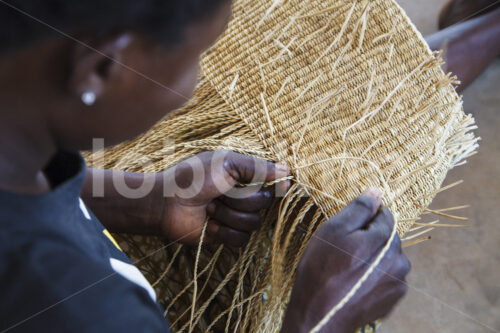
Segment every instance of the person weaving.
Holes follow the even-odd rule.
[[[0,276],[2,297],[0,301],[0,332],[56,331],[109,332],[157,332],[170,330],[152,287],[117,244],[110,233],[130,233],[159,236],[188,244],[197,244],[207,221],[205,242],[243,246],[260,224],[259,212],[269,206],[274,193],[285,192],[290,185],[286,180],[290,172],[289,167],[228,151],[204,152],[160,173],[144,174],[87,169],[79,151],[91,149],[94,138],[102,138],[107,146],[133,138],[142,133],[167,114],[180,107],[193,93],[197,78],[199,56],[223,31],[231,14],[231,3],[227,0],[198,0],[168,1],[141,0],[116,3],[108,0],[74,3],[61,0],[11,0],[0,3],[1,31],[0,77],[2,108],[0,115],[0,224]],[[286,332],[307,332],[343,297],[346,289],[357,281],[388,239],[394,223],[391,213],[381,203],[381,192],[371,188],[322,226],[311,241],[302,259],[282,330]],[[324,331],[348,332],[387,315],[406,292],[405,277],[411,267],[397,237],[377,270],[356,294],[328,324]],[[233,197],[232,190],[240,184],[249,184],[256,178],[268,182],[280,181],[272,188],[265,187],[247,197]],[[185,190],[195,183],[199,186],[187,195]]]

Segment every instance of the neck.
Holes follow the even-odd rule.
[[[54,146],[42,141],[35,141],[30,136],[22,132],[18,132],[6,138],[5,135],[8,131],[3,127],[4,123],[0,127],[1,136],[0,136],[2,144],[0,148],[0,189],[17,193],[36,194],[40,194],[48,191],[50,187],[42,171],[56,151]]]
[[[38,61],[35,57],[30,57],[24,61],[20,61],[15,65],[7,66],[0,63],[0,76],[3,80],[0,84],[0,100],[2,104],[0,111],[0,189],[17,193],[38,194],[47,192],[50,188],[43,174],[43,170],[57,150],[56,142],[51,134],[47,107],[40,95],[34,93],[33,82],[39,82],[39,77],[44,74],[36,72],[34,68],[41,68],[32,63]],[[19,72],[26,74],[19,76]],[[23,92],[22,97],[19,92]]]

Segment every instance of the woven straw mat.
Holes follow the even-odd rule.
[[[452,86],[454,79],[442,71],[439,55],[433,54],[401,8],[393,0],[361,1],[344,0],[302,1],[236,0],[233,9],[233,17],[225,33],[202,57],[202,73],[194,96],[182,109],[167,117],[139,139],[105,150],[105,168],[144,172],[161,171],[193,155],[206,150],[226,149],[291,165],[294,184],[289,194],[263,213],[263,228],[253,235],[248,245],[241,250],[223,246],[186,246],[168,243],[159,238],[119,235],[120,243],[154,286],[174,331],[251,331],[274,332],[280,329],[298,261],[311,236],[326,218],[335,214],[369,186],[378,186],[384,193],[384,204],[390,208],[397,222],[397,231],[404,240],[427,228],[413,225],[438,192],[448,170],[461,163],[476,150],[477,140],[470,131],[474,128],[474,120],[463,112],[461,100]],[[96,166],[93,155],[87,155],[88,164]],[[194,266],[199,248],[199,263]]]

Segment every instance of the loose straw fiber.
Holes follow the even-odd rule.
[[[397,221],[397,231],[400,236],[409,231],[437,193],[448,170],[461,163],[476,150],[477,140],[470,131],[475,128],[473,119],[463,113],[461,102],[452,85],[454,79],[441,71],[439,55],[432,53],[400,7],[391,0],[344,0],[302,1],[237,0],[234,4],[233,17],[226,32],[202,58],[202,73],[194,98],[180,110],[163,120],[142,137],[107,150],[102,161],[97,154],[87,156],[90,165],[123,170],[145,172],[160,171],[204,150],[226,149],[290,165],[295,182],[285,198],[278,200],[263,215],[263,228],[252,235],[249,245],[242,249],[202,244],[194,248],[177,244],[165,247],[163,239],[121,235],[121,244],[132,259],[139,260],[138,265],[155,287],[173,331],[229,331],[274,332],[280,329],[299,259],[316,229],[330,216],[334,215],[369,186],[376,186],[384,191],[384,204],[390,208]],[[349,293],[337,307],[342,307],[349,299]],[[378,260],[367,269],[366,279]],[[349,292],[354,294],[363,281]]]

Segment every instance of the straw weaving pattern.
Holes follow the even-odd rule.
[[[124,249],[135,261],[155,251],[154,255],[137,263],[148,279],[153,283],[174,331],[251,331],[274,332],[279,331],[299,259],[314,232],[328,216],[334,215],[369,186],[378,186],[384,193],[384,202],[396,217],[398,235],[408,237],[429,227],[415,226],[416,221],[439,191],[448,170],[463,163],[477,148],[477,139],[470,131],[474,129],[474,120],[463,113],[461,100],[452,86],[454,78],[442,71],[439,55],[433,54],[400,7],[392,0],[328,0],[324,1],[276,0],[236,0],[232,19],[226,32],[202,58],[202,72],[195,95],[182,109],[169,116],[140,138],[106,150],[104,154],[104,165],[97,165],[95,156],[86,156],[90,165],[130,171],[150,172],[163,170],[193,155],[206,150],[226,149],[287,164],[292,168],[293,184],[291,191],[264,213],[263,228],[254,234],[246,247],[240,250],[222,246],[207,246],[202,243],[195,248],[176,244],[165,248],[162,239],[119,235]],[[145,165],[140,156],[146,156],[151,163]]]

